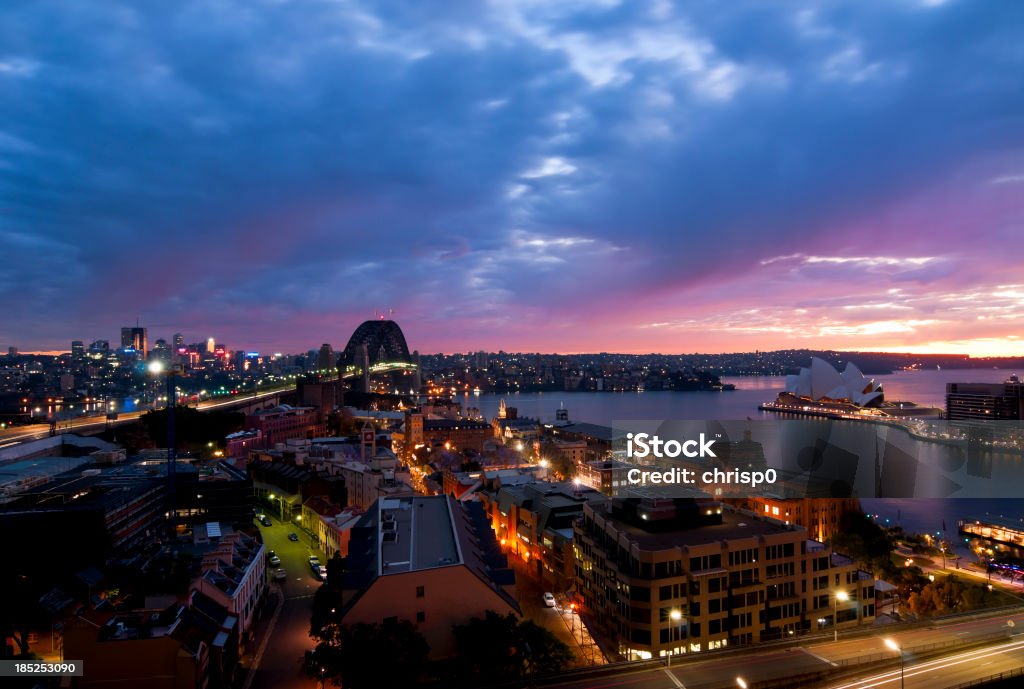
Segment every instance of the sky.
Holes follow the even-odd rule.
[[[918,0],[801,2],[566,0],[395,2],[250,0],[202,2],[78,3],[8,0],[0,11],[0,345],[29,350],[68,350],[71,340],[118,339],[120,326],[142,321],[151,341],[181,331],[189,342],[212,337],[234,349],[301,352],[327,341],[341,349],[359,322],[389,312],[420,351],[717,352],[807,347],[1024,356],[1024,3]]]

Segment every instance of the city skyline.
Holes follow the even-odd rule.
[[[909,0],[882,6],[795,4],[692,8],[663,3],[506,3],[399,8],[369,3],[308,5],[300,14],[278,3],[66,8],[14,3],[1,10],[0,96],[9,104],[0,127],[0,283],[6,296],[0,343],[29,351],[64,351],[70,339],[108,337],[138,318],[153,333],[193,332],[261,351],[302,351],[326,341],[340,346],[356,323],[391,309],[419,351],[728,352],[798,348],[1020,356],[1024,293],[1014,245],[1022,230],[1024,62],[1018,47],[1024,9],[963,3]]]

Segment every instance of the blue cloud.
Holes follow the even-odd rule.
[[[822,228],[913,192],[953,166],[1021,146],[1024,66],[1019,46],[1024,10],[1015,3],[785,3],[554,3],[505,1],[496,3],[272,2],[85,4],[14,2],[0,8],[0,237],[5,285],[48,285],[8,304],[0,339],[43,347],[104,334],[137,315],[187,330],[191,320],[226,322],[231,311],[324,315],[353,314],[399,302],[424,321],[466,313],[499,321],[512,312],[558,315],[607,308],[595,295],[612,291],[620,298],[681,288],[756,265],[758,260],[820,245],[853,252],[876,237],[829,236]],[[239,339],[257,337],[262,324],[243,319],[231,326]],[[40,248],[27,249],[11,237],[34,237]],[[926,239],[927,227],[907,230]]]

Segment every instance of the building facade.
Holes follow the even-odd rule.
[[[453,626],[467,623],[473,617],[483,618],[489,609],[502,614],[521,614],[515,598],[515,578],[499,550],[480,505],[464,505],[447,496],[418,496],[378,500],[353,528],[339,595],[344,623],[382,623],[390,619],[412,621],[427,640],[432,658],[450,657],[455,651]]]
[[[642,497],[609,501],[606,507],[588,504],[575,527],[576,575],[583,615],[628,659],[641,659],[749,644],[834,628],[870,624],[874,618],[874,579],[858,569],[851,560],[835,554],[824,544],[808,539],[805,529],[725,506],[711,499]]]
[[[962,420],[970,421],[979,420],[1024,420],[1024,385],[1015,374],[1002,383],[948,383],[946,387],[946,418],[953,421]]]
[[[268,409],[263,409],[246,416],[246,430],[259,430],[263,447],[271,448],[276,444],[295,439],[308,439],[325,436],[327,429],[317,409],[312,407],[293,407],[289,405],[281,405]]]
[[[191,589],[199,592],[216,602],[239,619],[240,632],[243,636],[250,631],[258,603],[265,593],[267,585],[265,549],[263,545],[251,537],[239,532],[221,535],[219,525],[212,523],[205,526],[206,537],[211,543],[211,547],[202,558],[200,576],[191,583]]]

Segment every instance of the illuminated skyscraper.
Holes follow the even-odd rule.
[[[121,347],[134,349],[140,358],[145,358],[147,353],[147,328],[137,326],[133,327],[121,327]]]

